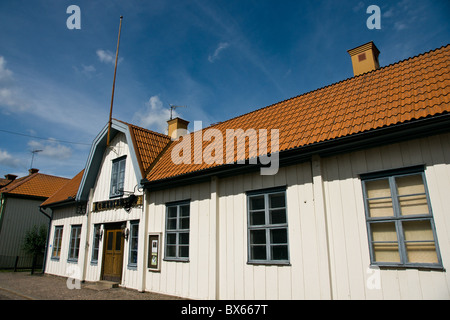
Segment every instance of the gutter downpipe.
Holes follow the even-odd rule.
[[[51,212],[51,216],[46,213],[42,208],[43,207],[39,207],[39,211],[49,219],[48,230],[47,236],[46,245],[44,253],[44,258],[42,272],[45,273],[46,266],[47,260],[48,248],[50,239],[51,225],[52,220],[53,216],[53,211],[54,210],[50,209],[52,213]]]

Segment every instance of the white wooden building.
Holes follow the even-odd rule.
[[[169,136],[161,135],[115,120],[110,147],[106,147],[106,126],[95,140],[70,213],[53,205],[54,218],[50,240],[58,244],[58,226],[64,226],[60,261],[51,261],[50,251],[47,272],[63,275],[69,261],[61,263],[70,252],[69,226],[81,225],[78,264],[82,280],[95,281],[111,276],[105,269],[117,243],[120,274],[116,279],[125,287],[197,299],[450,299],[450,278],[446,270],[450,267],[450,88],[450,45],[380,68],[378,62],[378,50],[372,42],[349,51],[355,72],[354,77],[278,103],[192,133],[181,135],[188,123],[180,119],[169,120]],[[244,165],[233,139],[233,158],[218,160],[219,147],[226,147],[227,141],[211,140],[212,135],[225,137],[228,129],[242,130],[235,140],[246,147]],[[273,160],[278,159],[276,174],[263,175],[260,170],[268,164],[262,160],[261,141],[266,141]],[[257,154],[253,153],[251,139],[242,140],[252,130],[264,129],[273,134],[264,140],[259,132]],[[118,199],[128,199],[131,194],[142,197],[142,202],[133,202],[128,212]],[[121,159],[126,159],[124,178],[116,178]],[[86,202],[87,210],[80,215],[75,215],[77,204]],[[183,161],[175,163],[174,156],[180,156],[181,145],[192,150],[183,149]],[[208,153],[214,156],[215,162],[206,161]],[[114,190],[124,191],[114,198]],[[123,179],[123,186],[114,187]],[[119,232],[128,238],[116,237]],[[198,161],[199,151],[204,161]]]
[[[107,143],[108,125],[104,127],[93,143],[85,169],[71,181],[68,186],[42,204],[43,208],[52,208],[53,218],[48,251],[46,273],[69,277],[85,281],[112,280],[124,287],[143,290],[142,286],[143,266],[137,262],[143,261],[143,246],[138,246],[139,240],[144,238],[144,230],[141,226],[145,220],[143,201],[143,194],[140,184],[147,160],[152,161],[170,139],[166,136],[153,132],[113,119],[111,127],[109,144]],[[145,158],[141,156],[141,151],[146,152]]]

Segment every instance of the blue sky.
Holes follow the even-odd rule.
[[[115,93],[113,117],[163,133],[169,116],[169,104],[188,106],[176,110],[179,115],[192,123],[202,121],[204,126],[231,118],[351,77],[352,69],[347,50],[372,40],[380,50],[380,65],[385,66],[450,43],[450,2],[414,0],[392,1],[371,1],[203,0],[102,1],[26,0],[1,0],[0,6],[0,176],[10,173],[25,175],[31,164],[32,150],[44,150],[36,154],[33,165],[43,173],[72,177],[85,166],[91,142],[108,121],[119,21],[121,14],[123,19]],[[365,12],[371,4],[381,8],[381,29],[367,29],[366,22],[370,15]],[[66,23],[71,14],[65,13],[70,4],[80,7],[81,29],[68,29]]]

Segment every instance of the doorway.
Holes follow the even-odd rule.
[[[106,236],[104,245],[103,266],[103,272],[102,279],[110,281],[118,282],[120,283],[122,275],[123,258],[124,244],[124,239],[122,230],[119,224],[109,225],[105,225],[105,236]]]

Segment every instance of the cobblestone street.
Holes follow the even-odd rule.
[[[183,298],[147,292],[142,293],[135,290],[122,288],[104,288],[98,287],[91,283],[81,283],[81,289],[68,289],[66,278],[49,275],[36,274],[32,275],[28,272],[0,272],[0,300],[185,300]]]

